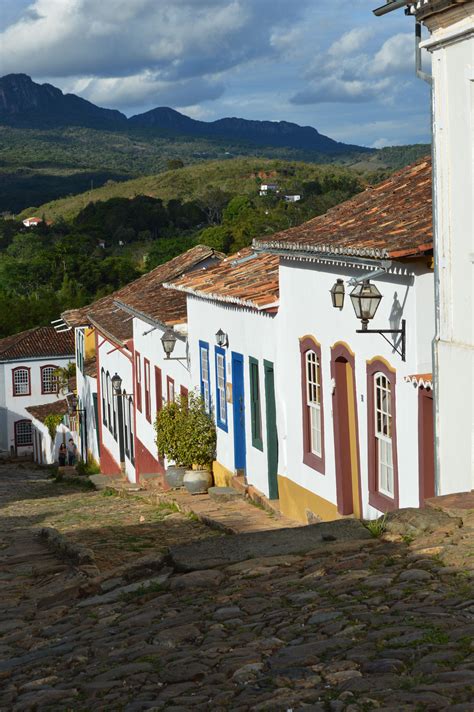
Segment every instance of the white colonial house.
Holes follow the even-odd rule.
[[[371,518],[399,506],[418,506],[434,492],[431,380],[431,344],[434,333],[430,164],[427,159],[398,173],[384,183],[298,227],[254,243],[257,254],[245,251],[202,273],[184,277],[168,286],[188,293],[188,335],[194,385],[198,385],[215,416],[218,434],[216,473],[219,479],[228,480],[244,471],[247,482],[268,497],[279,500],[280,511],[302,522],[351,516]],[[343,310],[333,306],[331,289],[338,293],[370,288],[375,285],[383,299],[368,328],[358,320],[347,295]]]
[[[278,440],[276,422],[275,362],[278,362],[276,321],[278,308],[278,258],[268,255],[257,255],[250,249],[246,249],[223,260],[220,264],[203,271],[187,275],[166,287],[188,294],[188,344],[191,367],[191,382],[201,393],[208,411],[213,413],[217,431],[217,451],[213,471],[216,484],[221,486],[232,485],[234,476],[241,477],[271,500],[277,497]]]
[[[21,456],[33,454],[34,445],[31,416],[27,409],[32,406],[47,405],[54,406],[58,399],[58,382],[53,372],[59,367],[64,367],[74,360],[74,337],[70,332],[57,333],[53,327],[37,327],[0,340],[0,454]]]
[[[141,475],[159,475],[164,472],[156,449],[154,425],[157,410],[163,403],[189,387],[189,373],[183,362],[165,359],[160,337],[169,320],[174,324],[178,321],[184,330],[186,322],[186,300],[161,288],[163,280],[178,277],[187,271],[206,266],[220,258],[211,247],[197,246],[157,268],[114,293],[86,307],[62,314],[63,322],[76,329],[77,389],[82,435],[79,439],[81,451],[87,450],[100,464],[101,473],[112,475],[124,473],[131,482],[139,482]],[[84,435],[87,431],[87,443]]]

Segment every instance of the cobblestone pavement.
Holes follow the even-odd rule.
[[[225,564],[226,546],[238,552],[234,537],[217,537],[200,523],[182,515],[152,513],[153,508],[144,503],[64,488],[46,481],[42,472],[0,465],[0,575],[3,611],[0,623],[0,710],[80,711],[203,710],[238,712],[247,710],[364,712],[371,709],[463,712],[474,711],[474,533],[469,515],[460,529],[460,521],[431,512],[387,519],[385,535],[380,538],[352,537],[344,541],[325,533],[314,550],[298,549],[299,529],[291,530],[294,552],[268,556],[262,548],[259,557]],[[52,553],[34,531],[49,524],[77,541],[87,536],[87,544],[99,557],[98,574],[68,563]],[[146,525],[158,527],[146,537],[151,546],[130,553],[119,532]],[[195,554],[184,570],[178,563],[185,560],[173,544],[202,539],[189,550]],[[98,545],[111,520],[118,544]],[[198,554],[215,546],[221,557],[218,566]],[[168,523],[172,531],[170,556],[162,557]],[[270,543],[282,532],[264,533]],[[94,508],[95,528],[89,519]],[[113,562],[103,563],[109,553]],[[141,571],[138,562],[148,561]]]

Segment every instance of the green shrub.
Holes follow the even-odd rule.
[[[63,414],[49,414],[44,418],[44,423],[46,426],[50,435],[51,439],[54,443],[58,426],[63,422]]]
[[[216,444],[216,429],[212,416],[206,412],[204,403],[200,394],[195,392],[189,394],[187,398],[166,404],[158,414],[155,422],[156,436],[156,442],[159,454],[176,463],[176,465],[189,468],[193,465],[200,467],[208,467],[214,459]]]
[[[181,460],[187,459],[187,462],[198,467],[207,467],[211,465],[215,456],[216,442],[217,438],[215,425],[211,414],[208,414],[205,409],[205,405],[201,395],[196,392],[193,392],[188,395],[186,402],[182,408],[183,417],[182,422],[182,428],[180,431],[180,446]]]
[[[159,456],[165,456],[169,460],[174,462],[179,466],[185,466],[186,462],[181,460],[180,433],[182,429],[183,411],[179,398],[176,402],[168,402],[158,413],[155,421],[156,441]]]

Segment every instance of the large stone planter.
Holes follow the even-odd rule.
[[[212,473],[208,470],[186,470],[183,481],[184,487],[192,494],[200,494],[207,493],[208,489],[212,486],[213,482]]]
[[[169,487],[173,489],[182,487],[185,474],[186,470],[184,467],[172,466],[168,466],[165,473],[165,480]]]

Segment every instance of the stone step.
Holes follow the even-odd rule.
[[[240,492],[236,489],[232,487],[211,487],[208,491],[209,496],[212,500],[220,502],[227,502],[234,501],[237,499],[241,499],[245,496],[244,493]]]

